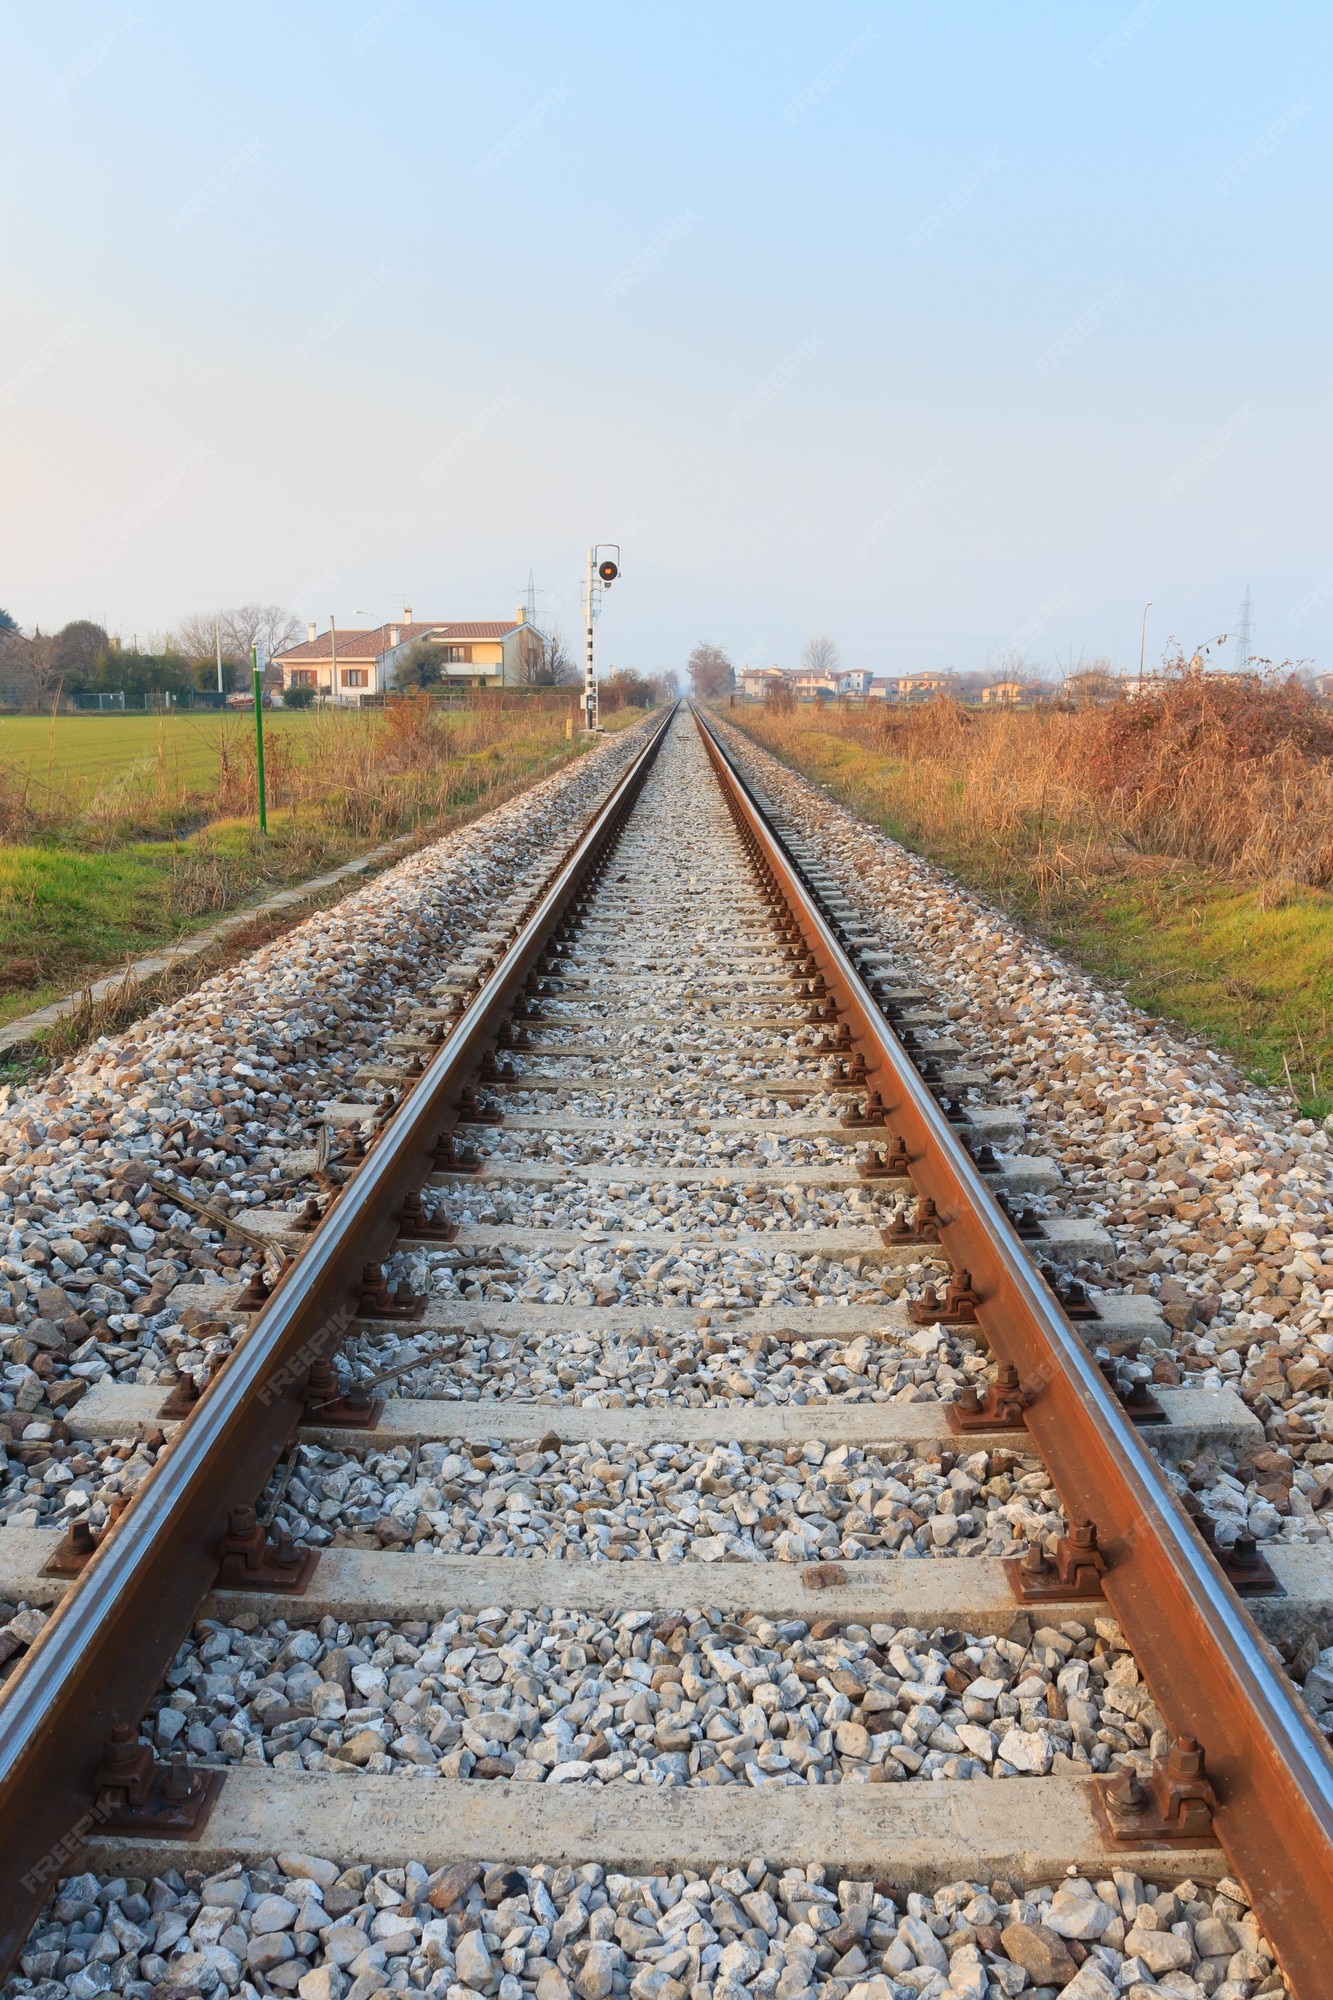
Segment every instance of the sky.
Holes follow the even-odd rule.
[[[88,616],[141,641],[192,611],[272,600],[317,623],[510,616],[533,574],[539,623],[579,632],[578,578],[589,542],[620,543],[623,563],[598,629],[602,665],[678,669],[697,640],[723,645],[737,663],[795,665],[808,635],[829,633],[849,667],[988,670],[1014,651],[1043,670],[1103,656],[1136,671],[1145,604],[1148,660],[1231,633],[1248,586],[1257,654],[1333,668],[1333,547],[1329,505],[1328,7],[1149,0],[1069,5],[697,4],[445,4],[443,0],[236,0],[206,10],[151,0],[6,4],[0,159],[0,601],[27,630]]]

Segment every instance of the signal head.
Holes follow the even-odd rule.
[[[605,584],[609,584],[615,580],[619,573],[618,566],[614,561],[607,559],[598,564],[598,576]]]

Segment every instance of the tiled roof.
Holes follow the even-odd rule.
[[[439,629],[437,636],[451,642],[460,641],[501,639],[517,628],[516,621],[511,619],[500,621],[470,621],[451,623]]]
[[[338,659],[350,664],[373,661],[393,648],[392,631],[397,630],[399,644],[409,643],[425,635],[447,642],[501,639],[517,628],[515,620],[499,621],[415,621],[409,624],[386,624],[370,629],[339,629],[336,634]],[[326,631],[311,641],[302,642],[277,656],[282,663],[297,666],[331,660],[333,635]]]

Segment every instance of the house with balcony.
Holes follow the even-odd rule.
[[[401,619],[371,628],[346,629],[332,625],[322,633],[311,623],[305,641],[276,656],[273,664],[281,673],[283,689],[311,689],[319,700],[343,706],[360,706],[370,700],[382,700],[416,643],[427,640],[441,672],[441,685],[453,688],[497,688],[529,685],[541,656],[542,638],[521,608],[513,620],[415,621],[409,607]]]

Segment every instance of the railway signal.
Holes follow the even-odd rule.
[[[603,593],[620,574],[620,547],[616,544],[598,544],[589,548],[587,570],[582,592],[582,599],[585,623],[585,663],[584,702],[586,727],[591,733],[598,728],[598,700],[594,658],[594,623],[600,612]]]

